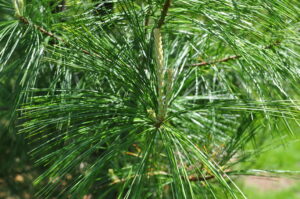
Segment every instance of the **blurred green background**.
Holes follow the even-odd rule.
[[[267,178],[263,177],[255,177],[251,176],[249,177],[243,177],[243,179],[239,180],[240,186],[248,198],[253,199],[300,199],[300,179],[296,177]],[[256,169],[283,170],[298,171],[300,167],[300,143],[299,136],[293,136],[285,139],[286,143],[274,148],[267,151],[258,157],[257,158],[250,167]]]

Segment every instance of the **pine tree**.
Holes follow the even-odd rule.
[[[38,194],[42,199],[54,196],[61,198],[81,198],[86,194],[91,194],[96,198],[128,198],[132,199],[149,198],[246,198],[235,183],[235,179],[242,175],[276,174],[276,171],[260,171],[241,167],[241,163],[254,159],[264,146],[271,143],[274,134],[292,134],[297,131],[300,117],[299,99],[300,23],[300,0],[246,0],[242,1],[226,0],[153,0],[137,1],[129,0],[99,1],[77,0],[56,1],[50,0],[0,0],[0,73],[3,78],[13,70],[18,74],[18,87],[14,113],[22,122],[19,131],[27,136],[33,148],[31,153],[37,164],[45,167],[46,171],[37,179],[36,183],[48,182]],[[66,188],[60,189],[61,181],[71,174],[73,178]]]

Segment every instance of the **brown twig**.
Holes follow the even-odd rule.
[[[48,31],[42,27],[35,24],[33,24],[26,18],[22,16],[19,16],[19,20],[25,24],[27,25],[31,25],[39,31],[44,34],[55,39],[55,40],[63,42],[63,43],[68,44],[68,42],[51,32],[49,31]],[[84,53],[89,55],[93,55],[90,52],[84,49],[79,49]]]
[[[145,17],[145,21],[144,24],[145,28],[149,25],[150,17],[150,9],[149,9]]]
[[[137,154],[132,152],[124,152],[124,154],[135,157],[142,157]]]
[[[189,65],[191,67],[203,66],[216,64],[219,63],[227,62],[231,60],[235,60],[240,58],[243,56],[239,55],[235,55],[233,56],[229,56],[229,57],[218,60],[208,62],[204,61],[203,62]],[[275,42],[264,47],[263,49],[269,49],[275,46],[277,46],[281,44],[281,41],[278,40],[276,41]]]
[[[200,181],[198,182],[214,179],[215,177],[214,175],[210,175],[208,176],[201,177],[197,176],[190,176],[189,175],[188,180],[192,182],[195,182]],[[126,182],[126,181],[135,177],[134,175],[128,178],[124,178],[120,179],[119,178],[110,183],[109,185],[112,185]],[[150,172],[145,175],[150,176],[164,175],[168,176],[169,174],[163,171],[158,171],[156,172]],[[228,172],[221,176],[226,177],[228,176],[226,175],[233,172]]]
[[[22,22],[27,25],[30,25],[31,24],[38,30],[42,33],[55,39],[59,41],[61,41],[65,43],[67,43],[64,40],[50,32],[44,29],[43,27],[30,23],[29,20],[22,16],[21,17],[20,15],[19,20]]]
[[[281,44],[281,41],[277,40],[276,41],[264,47],[264,49],[269,49],[275,46],[277,46]]]
[[[0,111],[7,111],[11,109],[8,107],[0,107]]]
[[[236,59],[238,59],[242,56],[238,55],[234,55],[236,56],[232,56],[218,60],[209,62],[203,61],[204,62],[188,65],[193,67],[202,66],[211,65],[213,64],[225,62]]]
[[[209,180],[215,178],[215,176],[211,175],[209,176],[202,177],[196,176],[189,176],[188,180],[189,178],[189,181],[193,182],[198,181],[204,181]]]
[[[165,18],[168,12],[168,10],[171,5],[171,0],[166,0],[162,10],[161,13],[161,15],[157,25],[157,28],[161,28],[165,21]]]

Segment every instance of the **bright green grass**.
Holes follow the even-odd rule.
[[[282,146],[276,148],[263,153],[255,162],[256,163],[251,167],[257,169],[279,170],[283,170],[300,171],[300,139],[299,141],[300,136],[295,136],[297,137],[290,138],[286,145]],[[294,184],[287,188],[277,190],[267,191],[261,191],[256,188],[243,185],[241,187],[244,192],[249,199],[300,199],[300,180],[298,177],[298,183]]]
[[[271,190],[273,191],[261,192],[254,188],[245,188],[244,186],[243,190],[246,195],[249,199],[299,199],[300,197],[300,183],[298,183],[290,188],[283,190],[277,191]]]

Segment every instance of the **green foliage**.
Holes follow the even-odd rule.
[[[97,198],[246,198],[231,178],[240,175],[255,175],[252,170],[234,170],[235,165],[254,157],[274,133],[293,133],[297,130],[300,117],[299,100],[299,65],[300,41],[299,32],[300,2],[296,0],[255,0],[239,2],[224,0],[168,0],[142,1],[122,0],[104,2],[100,1],[68,0],[65,4],[55,3],[51,0],[15,0],[11,2],[0,0],[0,40],[0,63],[1,79],[11,72],[18,73],[15,103],[21,123],[20,132],[27,136],[33,148],[31,152],[37,164],[47,168],[35,183],[49,182],[39,193],[44,199],[56,195],[62,198],[80,198],[87,194],[92,194]],[[59,189],[61,181],[70,174],[75,177],[64,190]]]

